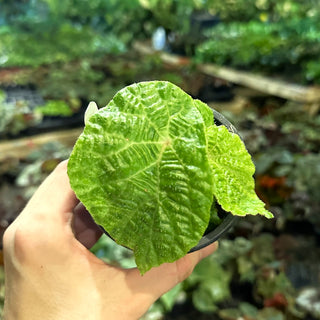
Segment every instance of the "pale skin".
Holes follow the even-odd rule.
[[[216,243],[196,252],[187,255],[174,263],[167,263],[152,269],[142,276],[136,268],[130,269],[123,269],[111,266],[96,257],[88,249],[101,237],[101,231],[95,224],[85,209],[81,206],[70,186],[67,174],[67,162],[63,161],[42,184],[19,216],[6,231],[3,239],[6,283],[5,311],[4,320],[11,320],[73,320],[83,319],[90,320],[109,319],[122,320],[139,319],[160,296],[190,275],[194,267],[200,260],[214,252],[217,247]]]

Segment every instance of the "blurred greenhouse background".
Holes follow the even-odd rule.
[[[226,116],[239,130],[256,165],[256,190],[276,219],[268,220],[261,217],[242,218],[221,240],[219,250],[197,266],[191,277],[168,293],[155,303],[143,319],[168,319],[279,320],[320,319],[320,22],[320,0],[90,0],[20,0],[12,1],[0,0],[0,226],[1,234],[16,217],[39,184],[61,160],[68,158],[73,145],[83,126],[83,115],[89,101],[94,100],[101,107],[105,106],[117,91],[126,85],[145,80],[168,80],[178,85],[194,97],[200,99]],[[91,249],[100,257],[113,264],[131,267],[134,263],[130,251],[116,245],[105,236]],[[4,297],[3,270],[1,266],[0,273],[0,310],[2,310]]]

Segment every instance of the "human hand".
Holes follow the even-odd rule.
[[[136,268],[130,269],[123,269],[111,266],[96,257],[88,249],[101,237],[101,231],[77,199],[69,184],[67,173],[67,162],[63,161],[43,183],[36,192],[20,215],[9,227],[6,231],[3,240],[6,283],[5,294],[5,320],[34,320],[53,319],[63,320],[84,319],[88,320],[109,319],[139,319],[148,309],[154,301],[188,276],[199,261],[213,252],[217,248],[217,244],[213,244],[199,251],[193,252],[173,263],[169,263],[153,268],[142,276]]]

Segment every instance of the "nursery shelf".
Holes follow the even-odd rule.
[[[28,156],[29,153],[39,148],[43,145],[49,142],[53,142],[57,141],[65,145],[70,146],[74,145],[75,141],[82,132],[83,128],[75,128],[77,129],[64,130],[47,133],[37,135],[28,137],[4,141],[0,142],[0,161],[10,158],[15,158],[22,159]]]
[[[207,64],[197,64],[197,70],[207,75],[223,79],[227,81],[253,89],[264,93],[293,101],[312,104],[315,103],[320,103],[320,86],[306,86],[290,83],[272,78],[256,75],[251,73],[207,63]],[[191,65],[192,60],[186,57],[176,55],[161,51],[156,51],[148,44],[140,42],[135,42],[133,47],[138,53],[146,55],[158,54],[162,61],[168,64],[180,67]]]

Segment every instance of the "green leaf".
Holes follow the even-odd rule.
[[[277,308],[264,308],[258,313],[257,320],[285,320],[284,315],[281,311],[276,309]]]
[[[210,293],[205,289],[207,288],[200,288],[197,290],[195,290],[192,296],[192,301],[194,305],[199,311],[204,312],[214,312],[218,310],[218,308],[215,301],[211,298]]]
[[[231,273],[225,269],[216,261],[216,257],[213,255],[203,260],[195,267],[194,271],[191,275],[187,281],[191,286],[196,286],[196,288],[193,292],[192,296],[193,302],[198,310],[205,312],[210,311],[216,311],[216,304],[230,297],[230,292],[229,285],[231,278]]]
[[[273,218],[272,214],[264,208],[264,204],[257,196],[254,190],[254,181],[253,176],[255,169],[250,156],[239,136],[228,131],[226,127],[213,125],[207,128],[208,146],[208,154],[211,167],[213,171],[214,181],[214,194],[218,202],[226,212],[231,212],[235,215],[244,216],[249,214],[254,215],[261,214],[268,218]]]
[[[6,93],[2,90],[0,90],[0,104],[4,103],[6,99]]]
[[[219,317],[220,318],[223,320],[233,320],[244,319],[240,310],[235,308],[230,308],[226,309],[223,309],[218,311]]]
[[[78,139],[68,163],[68,172],[72,188],[98,224],[102,225],[116,242],[133,250],[137,265],[141,273],[165,262],[173,262],[186,254],[201,238],[209,222],[213,188],[212,174],[207,155],[207,144],[203,119],[192,98],[172,83],[155,81],[135,84],[125,88],[118,92],[109,104],[90,117],[82,135]]]
[[[48,116],[62,116],[66,117],[70,116],[74,113],[73,112],[69,105],[65,102],[60,100],[51,100],[46,103],[46,104],[42,106],[38,106],[35,110],[37,112],[43,115]]]
[[[239,305],[239,309],[241,310],[242,314],[250,319],[255,319],[257,318],[258,310],[255,306],[249,303],[245,302],[241,302]]]
[[[259,214],[272,217],[255,193],[253,175],[255,168],[248,153],[239,137],[230,132],[223,126],[214,126],[212,110],[205,104],[198,100],[194,100],[177,86],[165,81],[152,81],[135,84],[120,90],[106,107],[87,115],[84,132],[79,138],[69,159],[68,170],[71,185],[77,196],[92,215],[96,223],[101,225],[117,243],[133,250],[138,268],[142,273],[165,262],[172,262],[183,256],[198,243],[208,226],[214,228],[221,222],[216,209],[216,200],[224,210],[237,215]]]
[[[196,107],[201,114],[203,118],[205,126],[208,127],[214,124],[214,120],[213,113],[209,106],[201,101],[199,100],[194,100],[194,103]]]
[[[248,260],[248,256],[239,256],[236,260],[237,265],[240,277],[240,281],[245,282],[254,282],[256,274],[255,269],[255,267],[253,263],[249,258]]]
[[[166,311],[171,311],[178,297],[181,293],[183,290],[182,283],[180,283],[160,297],[160,301],[161,301]]]

